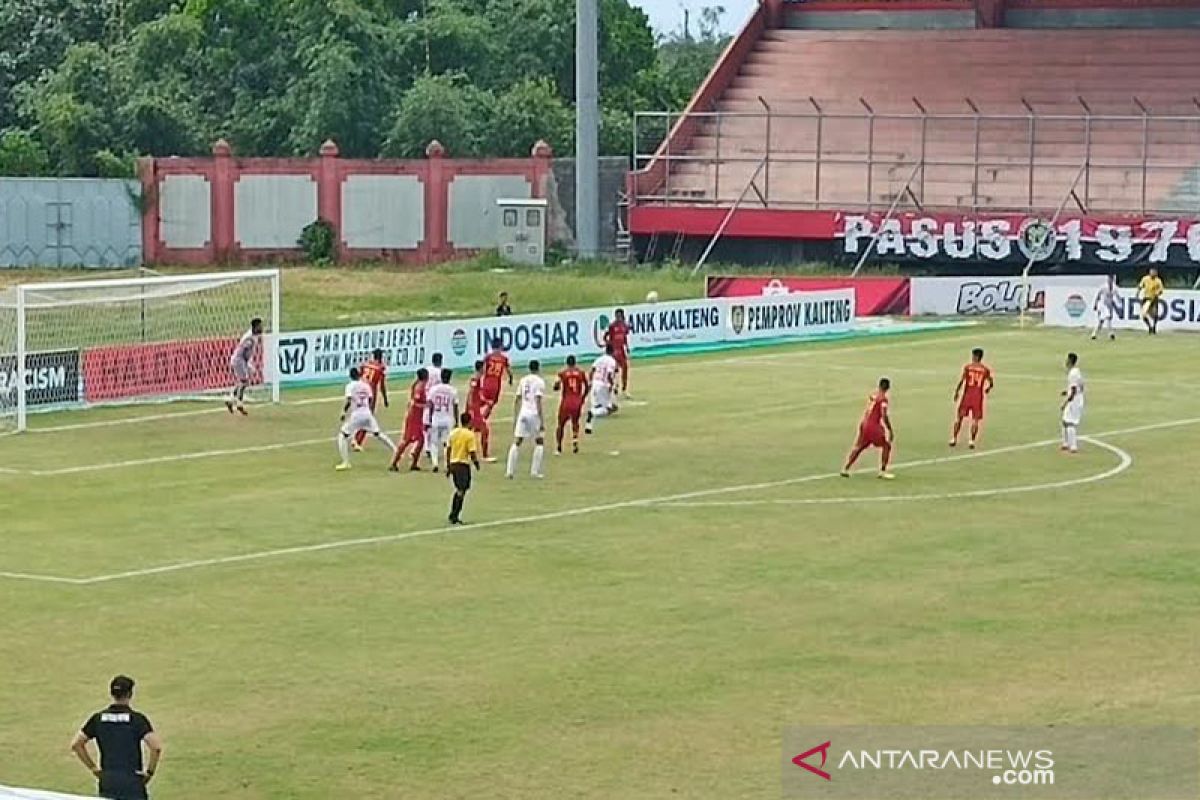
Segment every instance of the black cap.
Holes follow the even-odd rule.
[[[110,692],[113,697],[128,697],[132,695],[136,681],[129,677],[124,675],[118,675],[111,680],[110,685]]]

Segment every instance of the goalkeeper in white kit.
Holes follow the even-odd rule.
[[[349,379],[344,391],[345,401],[341,417],[342,424],[336,441],[342,461],[334,468],[339,471],[347,470],[351,467],[349,459],[350,441],[358,431],[365,430],[389,448],[389,452],[394,452],[397,446],[380,427],[371,408],[371,401],[375,393],[369,383],[361,380],[360,370],[356,367],[349,370]]]
[[[261,348],[261,338],[263,331],[263,321],[259,318],[254,318],[251,322],[250,329],[242,335],[230,357],[230,368],[236,381],[230,396],[225,402],[227,410],[232,414],[235,410],[243,415],[247,415],[244,404],[244,394],[250,384],[253,372],[252,366],[256,349]]]

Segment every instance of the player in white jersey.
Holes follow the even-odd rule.
[[[1061,449],[1072,453],[1078,452],[1078,428],[1082,420],[1085,404],[1085,387],[1083,375],[1078,366],[1078,355],[1072,352],[1068,354],[1066,359],[1067,377],[1067,385],[1061,394],[1064,399],[1061,406],[1062,438]]]
[[[459,400],[457,390],[451,385],[452,373],[451,369],[443,368],[439,375],[439,382],[427,390],[427,432],[426,439],[434,473],[439,472],[439,458],[443,453],[451,431],[459,415]]]
[[[510,479],[514,478],[519,456],[519,449],[526,438],[534,438],[535,442],[531,467],[531,476],[539,479],[543,477],[542,468],[544,453],[544,418],[543,407],[545,391],[545,382],[539,373],[540,365],[536,359],[529,363],[529,374],[522,378],[518,385],[514,406],[515,425],[514,439],[507,456],[506,477]]]
[[[427,367],[428,375],[426,387],[427,392],[442,382],[441,376],[443,369],[443,354],[439,352],[434,352],[431,358],[431,365]],[[429,438],[426,434],[424,445],[424,452],[426,456],[432,460],[433,456],[431,451]],[[428,409],[426,415],[426,431],[428,434],[429,420]]]
[[[230,356],[229,362],[235,381],[230,397],[225,401],[226,408],[232,414],[236,410],[243,415],[247,414],[244,405],[244,394],[250,383],[252,375],[252,366],[255,351],[261,346],[261,338],[263,331],[263,321],[259,318],[253,318],[251,322],[250,329],[242,335]]]
[[[585,423],[585,433],[592,434],[594,418],[607,416],[617,412],[619,408],[613,399],[619,365],[613,355],[612,345],[606,345],[605,352],[594,361],[589,374],[592,398],[591,406],[588,411]]]
[[[1114,319],[1117,306],[1121,302],[1115,276],[1110,274],[1105,285],[1098,290],[1094,303],[1094,310],[1097,316],[1097,321],[1091,337],[1094,341],[1098,337],[1103,327],[1107,326],[1110,340],[1115,340]]]
[[[335,468],[340,471],[350,469],[349,457],[351,440],[358,431],[365,430],[389,448],[390,453],[396,449],[394,442],[380,428],[371,408],[371,402],[374,392],[370,384],[361,380],[360,370],[356,367],[349,370],[349,381],[346,385],[344,392],[345,401],[341,417],[341,426],[337,440],[341,461]]]

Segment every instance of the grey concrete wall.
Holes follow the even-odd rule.
[[[972,29],[976,27],[975,11],[971,9],[948,9],[927,11],[880,11],[876,10],[812,12],[794,11],[788,13],[785,18],[785,27],[796,29],[831,30],[912,30]]]
[[[138,265],[142,262],[141,213],[136,200],[140,189],[138,182],[115,179],[67,178],[0,178],[0,267],[55,266],[117,267]]]
[[[552,187],[548,187],[546,195],[550,202],[550,241],[573,251],[575,247],[575,160],[568,158],[556,158],[553,163]],[[603,255],[613,255],[616,250],[616,242],[618,207],[621,192],[625,189],[625,176],[629,168],[628,158],[620,157],[601,157],[600,162],[600,250]]]
[[[1005,10],[1005,26],[1011,28],[1067,29],[1092,28],[1122,29],[1127,28],[1200,28],[1200,9],[1192,8],[1119,8],[1097,9],[1077,8],[1011,9]]]

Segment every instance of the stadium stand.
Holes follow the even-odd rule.
[[[635,205],[672,204],[727,207],[735,202],[758,171],[750,199],[758,208],[884,210],[903,192],[906,206],[941,210],[1036,212],[1056,208],[1078,174],[1077,199],[1085,213],[1196,214],[1200,209],[1200,33],[1200,4],[1073,0],[1063,8],[1052,0],[970,4],[949,0],[922,3],[816,2],[797,4],[767,0],[726,53],[684,115],[669,120],[673,133],[655,152],[643,154],[631,184]],[[638,124],[648,129],[664,122],[645,116]],[[1005,22],[1029,27],[986,27]]]

